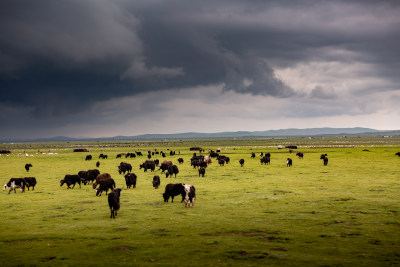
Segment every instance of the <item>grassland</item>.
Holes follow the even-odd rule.
[[[400,265],[400,159],[393,154],[400,151],[400,139],[366,138],[359,137],[345,138],[330,137],[315,139],[302,138],[172,141],[4,144],[0,148],[12,150],[12,155],[0,157],[0,182],[6,183],[10,177],[34,176],[39,181],[35,191],[11,193],[4,191],[0,194],[0,257],[2,266],[26,265],[49,266],[100,266],[110,264],[124,266],[301,266],[387,266]],[[177,157],[185,158],[177,178],[161,177],[161,189],[154,189],[151,183],[154,173],[145,173],[137,168],[146,158],[122,159],[132,164],[138,179],[137,189],[122,190],[120,212],[115,220],[111,220],[106,196],[96,197],[90,186],[68,190],[58,184],[65,174],[75,174],[81,170],[93,169],[100,153],[108,154],[109,158],[101,161],[100,171],[110,173],[120,188],[124,185],[123,176],[118,174],[117,167],[121,160],[114,157],[121,152],[145,151],[154,149],[166,151],[170,149],[181,154],[167,157],[177,164]],[[221,168],[215,161],[207,168],[206,177],[200,178],[189,162],[193,152],[188,151],[190,146],[201,146],[207,150],[221,148],[221,153],[230,157],[231,163]],[[194,208],[185,209],[180,201],[164,203],[162,197],[165,184],[179,182],[195,185],[197,197]],[[250,152],[271,152],[271,165],[260,165],[259,158],[251,159]],[[305,155],[302,161],[285,149],[277,149],[278,145],[296,144]],[[323,153],[328,153],[329,165],[324,167],[319,157]],[[89,148],[89,153],[73,153],[73,148]],[[293,167],[285,167],[287,157],[293,158]],[[29,153],[35,157],[18,157],[17,153]],[[34,166],[26,173],[24,165],[29,162]],[[83,160],[87,154],[95,156],[93,161]],[[240,158],[246,159],[243,169],[238,162]],[[59,154],[44,155],[39,152]]]

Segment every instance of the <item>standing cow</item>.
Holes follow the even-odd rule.
[[[243,167],[245,160],[244,159],[240,159],[239,162],[241,166],[242,167]]]
[[[32,168],[32,164],[28,163],[30,164],[26,164],[25,167],[26,171],[28,172],[30,168],[31,166]]]
[[[153,177],[153,181],[152,183],[154,188],[157,189],[158,189],[158,188],[160,185],[160,177],[157,175]]]
[[[292,165],[292,159],[288,158],[287,159],[287,167],[291,167]]]
[[[108,201],[111,213],[111,214],[110,218],[114,218],[115,220],[115,215],[117,215],[117,212],[120,208],[120,197],[122,189],[120,188],[115,188],[108,196]]]

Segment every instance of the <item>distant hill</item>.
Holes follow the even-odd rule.
[[[219,138],[227,138],[276,137],[312,136],[343,135],[400,135],[400,130],[388,131],[381,131],[369,128],[355,127],[357,128],[316,128],[296,129],[294,128],[288,129],[261,131],[246,131],[230,132],[208,133],[201,133],[193,132],[170,134],[148,134],[133,136],[121,136],[98,138],[75,138],[60,136],[48,138],[28,139],[6,139],[0,140],[2,142],[51,142],[74,141],[94,141],[117,140],[147,140],[170,139],[196,139]]]

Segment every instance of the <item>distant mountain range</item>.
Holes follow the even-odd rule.
[[[148,134],[132,136],[121,136],[98,138],[75,138],[60,136],[48,138],[26,139],[13,139],[9,138],[5,139],[0,139],[0,142],[51,142],[74,141],[84,141],[129,140],[149,140],[172,139],[196,139],[219,138],[234,138],[279,137],[311,136],[343,135],[400,135],[400,130],[383,131],[367,128],[355,127],[357,128],[318,128],[296,129],[294,128],[288,129],[261,131],[246,131],[230,132],[208,133],[201,133],[193,132],[170,134]]]

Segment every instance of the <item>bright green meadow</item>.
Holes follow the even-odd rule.
[[[16,192],[0,191],[0,266],[145,266],[400,266],[400,157],[394,155],[400,151],[400,136],[390,138],[364,137],[289,138],[144,141],[39,143],[1,144],[0,149],[12,150],[12,155],[0,155],[0,181],[2,186],[12,177],[36,177],[38,183],[34,191]],[[115,219],[111,219],[106,194],[98,198],[90,185],[68,189],[59,183],[65,174],[76,174],[81,170],[94,169],[98,160],[100,173],[110,173],[119,188],[125,185],[124,176],[117,173],[117,166],[121,161],[131,163],[138,178],[137,188],[121,190],[121,208]],[[214,158],[204,178],[198,176],[197,170],[190,166],[191,146],[199,146],[207,150],[221,148],[221,154],[230,157],[231,163],[220,167]],[[145,173],[138,165],[147,160],[147,150],[168,152],[166,159],[171,160],[180,168],[177,178],[167,178],[159,171]],[[173,202],[163,203],[162,194],[167,183],[188,183],[196,187],[196,200],[193,208],[185,208],[178,195]],[[140,151],[146,156],[130,159],[116,159],[116,154]],[[261,165],[259,152],[271,152],[271,165]],[[152,187],[152,178],[156,174],[162,178],[159,190]],[[287,148],[278,149],[278,144],[284,147],[289,144],[299,146],[292,154]],[[329,164],[325,167],[320,157],[321,153],[328,154]],[[76,148],[88,148],[88,153],[72,152]],[[287,157],[293,158],[293,167],[286,167]],[[23,167],[27,162],[33,165],[28,174]],[[296,151],[304,152],[304,160],[296,157]],[[99,153],[107,154],[109,159],[98,159]],[[85,162],[85,155],[93,155],[93,160]],[[246,160],[243,168],[238,162],[241,158]],[[180,156],[184,159],[183,165],[176,162]],[[177,151],[175,156],[169,156],[169,150]],[[256,159],[250,159],[251,152],[256,152]],[[152,158],[164,160],[159,154]]]

